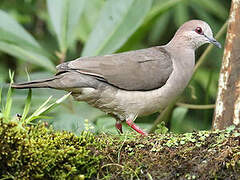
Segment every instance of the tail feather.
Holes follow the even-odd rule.
[[[53,77],[47,79],[37,80],[27,82],[19,83],[14,83],[10,86],[13,88],[21,89],[32,88],[49,88],[65,90],[69,90],[74,91],[72,90],[76,88],[76,89],[84,87],[91,87],[95,88],[99,85],[100,81],[91,76],[86,75],[73,71],[70,72],[66,72],[61,74],[56,75]]]
[[[56,77],[53,77],[53,78],[38,80],[31,81],[27,82],[19,83],[15,83],[11,84],[11,87],[14,88],[19,89],[34,88],[57,88],[55,87],[54,86],[55,83],[54,82],[56,79]]]

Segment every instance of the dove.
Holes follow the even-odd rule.
[[[122,122],[125,121],[134,130],[143,135],[148,135],[133,122],[137,117],[151,114],[155,112],[160,112],[180,95],[188,84],[192,76],[195,63],[195,50],[204,44],[211,43],[221,48],[221,44],[214,39],[212,31],[209,25],[205,22],[201,20],[190,20],[181,25],[171,40],[167,44],[160,46],[108,55],[91,57],[81,57],[75,60],[62,63],[56,67],[57,71],[56,75],[51,78],[20,83],[15,83],[10,86],[18,89],[33,88],[51,88],[70,92],[76,101],[84,101],[93,106],[116,118],[116,127],[122,134]]]

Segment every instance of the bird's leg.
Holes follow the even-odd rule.
[[[145,136],[149,135],[141,129],[139,129],[141,128],[137,126],[131,119],[127,119],[126,122],[130,127],[136,131],[144,136]]]
[[[120,132],[121,135],[123,133],[122,129],[122,125],[120,121],[116,121],[115,127],[119,130],[117,131]]]

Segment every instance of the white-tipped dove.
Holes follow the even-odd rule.
[[[210,26],[206,22],[199,20],[192,20],[183,24],[177,31],[173,38],[168,44],[139,50],[109,55],[92,57],[83,57],[69,62],[63,63],[57,66],[57,74],[53,77],[48,79],[32,81],[18,84],[12,84],[12,88],[53,88],[72,92],[72,96],[79,101],[85,101],[89,104],[100,109],[105,112],[110,114],[117,118],[116,126],[122,133],[122,127],[121,122],[125,120],[128,125],[142,135],[148,135],[133,123],[136,117],[150,114],[162,110],[182,92],[187,85],[192,75],[195,62],[195,49],[206,43],[211,43],[221,48],[220,43],[215,40]]]

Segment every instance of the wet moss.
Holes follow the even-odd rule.
[[[85,132],[79,137],[65,131],[61,132],[46,127],[42,124],[20,128],[17,123],[12,122],[8,123],[4,123],[0,120],[0,178],[19,179],[132,179],[227,179],[240,179],[240,130],[233,127],[231,127],[223,131],[203,131],[183,134],[179,135],[170,133],[153,135],[147,137],[143,137],[135,134],[119,135],[102,134],[97,136],[90,133]]]

